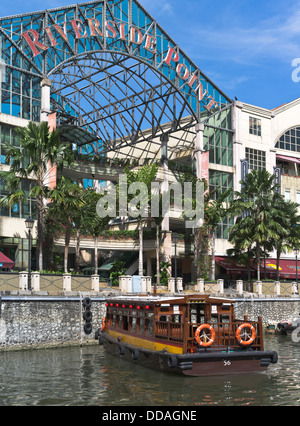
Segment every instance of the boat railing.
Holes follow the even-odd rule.
[[[165,321],[159,321],[161,322],[156,322],[155,331],[155,338],[172,341],[175,342],[179,342],[183,343],[184,339],[184,324],[180,323],[174,323]]]
[[[215,334],[215,338],[214,343],[209,347],[214,348],[222,348],[241,349],[241,345],[237,339],[237,329],[246,322],[242,320],[234,320],[233,322],[225,323],[213,323],[209,324],[214,328]],[[262,322],[260,321],[257,322],[251,321],[252,322],[246,321],[254,327],[255,331],[255,338],[253,344],[249,345],[253,350],[263,350]],[[195,347],[195,333],[198,327],[199,327],[203,324],[188,323],[188,328],[187,349]]]

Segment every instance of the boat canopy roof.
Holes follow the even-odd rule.
[[[184,304],[191,303],[195,302],[196,303],[200,301],[203,303],[214,304],[222,304],[226,303],[230,304],[235,303],[235,300],[233,299],[218,297],[213,297],[209,295],[194,294],[192,295],[185,295],[163,296],[144,296],[140,295],[134,296],[120,296],[108,297],[106,300],[110,302],[128,302],[137,303],[144,304],[142,303],[150,304],[161,305],[166,303],[179,305]]]

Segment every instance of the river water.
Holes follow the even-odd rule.
[[[75,347],[7,352],[0,353],[0,406],[37,406],[94,406],[105,407],[109,406],[180,407],[199,407],[207,405],[234,406],[250,405],[257,406],[300,405],[300,343],[294,343],[290,337],[266,335],[265,340],[265,349],[278,351],[279,362],[269,367],[267,373],[260,374],[202,378],[187,378],[180,376],[159,373],[116,358],[108,358],[102,346]]]

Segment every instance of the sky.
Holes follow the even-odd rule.
[[[202,71],[230,98],[262,107],[272,109],[300,97],[300,81],[291,78],[293,72],[300,76],[300,69],[297,74],[297,67],[291,63],[300,65],[300,0],[293,0],[289,2],[285,0],[184,0],[139,0],[143,6],[198,67]],[[1,0],[0,9],[1,17],[75,4],[76,0],[26,0],[15,0],[11,3]]]

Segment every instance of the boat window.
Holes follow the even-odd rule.
[[[128,318],[127,316],[123,316],[123,322],[122,326],[123,330],[128,330]]]
[[[191,305],[190,312],[190,322],[196,324],[206,323],[205,322],[205,317],[204,313],[205,311],[205,307],[202,305]]]
[[[221,322],[224,323],[228,323],[226,324],[230,323],[230,315],[228,314],[224,315],[223,313],[220,317],[221,317]]]
[[[116,316],[114,313],[112,316],[112,326],[115,327],[116,325]]]
[[[229,304],[223,304],[222,306],[222,310],[225,311],[230,311],[231,307],[231,305]]]
[[[159,321],[162,322],[169,322],[170,318],[170,316],[168,315],[164,315],[166,316],[160,316],[160,317]]]
[[[136,325],[137,321],[136,317],[132,317],[131,320],[131,332],[135,333],[136,331]]]
[[[213,324],[218,324],[219,321],[218,314],[212,314],[211,317],[211,319],[210,323]]]
[[[146,334],[149,336],[153,336],[153,330],[154,330],[153,326],[153,322],[152,320],[148,320],[147,318],[146,323]]]
[[[173,315],[172,316],[172,323],[181,323],[181,315],[177,314]]]
[[[143,335],[144,333],[144,320],[145,322],[144,318],[139,318],[139,322],[138,333],[139,334]]]
[[[211,317],[211,324],[221,324],[219,325],[225,324],[229,324],[230,322],[230,315],[228,314],[212,314]]]
[[[120,314],[118,317],[118,328],[122,328],[122,317]]]

